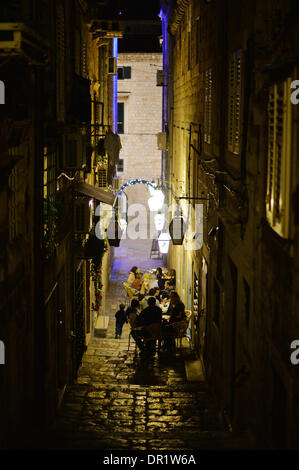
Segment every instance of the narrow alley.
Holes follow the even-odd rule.
[[[90,451],[87,455],[149,453],[184,451],[216,456],[218,450],[238,457],[238,450],[279,451],[299,450],[299,153],[299,0],[290,0],[28,0],[0,0],[0,452],[23,450],[27,454],[65,454],[77,457],[75,450]]]
[[[58,418],[50,432],[41,444],[42,448],[61,449],[124,450],[167,450],[226,449],[247,448],[243,440],[233,436],[222,423],[214,399],[205,382],[196,383],[186,382],[185,361],[194,358],[186,341],[173,358],[158,358],[157,353],[152,360],[141,359],[135,348],[133,339],[128,350],[129,325],[125,324],[122,339],[115,339],[115,322],[114,315],[118,308],[119,303],[125,301],[124,290],[122,284],[130,269],[132,261],[145,269],[155,268],[161,265],[161,260],[148,259],[150,247],[149,241],[127,241],[117,250],[106,303],[105,314],[110,316],[106,337],[92,339],[85,354],[75,383],[68,388]]]

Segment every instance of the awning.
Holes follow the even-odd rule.
[[[113,205],[115,201],[116,197],[111,191],[105,191],[102,189],[96,187],[84,182],[77,182],[74,187],[75,191],[76,191],[84,195],[110,205]]]

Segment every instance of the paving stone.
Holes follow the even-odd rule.
[[[117,250],[125,255],[115,260],[104,311],[109,318],[106,338],[91,338],[75,383],[67,389],[59,415],[50,429],[40,439],[40,448],[113,450],[118,449],[143,450],[168,450],[233,448],[240,448],[245,443],[238,438],[234,440],[218,418],[217,406],[206,382],[187,383],[185,371],[185,360],[191,360],[189,346],[184,347],[172,358],[155,356],[151,361],[142,360],[136,352],[133,340],[128,351],[129,325],[124,325],[122,340],[115,340],[115,310],[122,301],[128,305],[122,285],[132,264],[139,265],[144,271],[147,266],[152,268],[161,265],[161,260],[151,260],[135,257],[132,245],[128,252],[125,243]],[[143,256],[140,244],[136,242],[139,252]]]

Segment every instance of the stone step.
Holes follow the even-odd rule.
[[[94,330],[94,335],[97,337],[105,337],[107,332],[109,321],[109,316],[101,315],[97,318]]]

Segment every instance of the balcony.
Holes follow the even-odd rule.
[[[107,39],[118,38],[122,38],[123,36],[122,26],[120,22],[118,21],[105,20],[97,21],[99,20],[94,20],[90,29],[90,31],[93,35],[93,38],[103,38]]]
[[[90,32],[93,33],[93,38],[103,38],[107,39],[116,38],[123,38],[123,24],[119,20],[119,2],[113,0],[98,2],[100,1],[90,0],[88,2],[88,12],[89,22],[91,25]]]
[[[46,62],[48,51],[48,45],[44,38],[43,38],[31,28],[23,23],[9,22],[0,22],[0,56],[11,56],[22,57],[29,63],[35,65],[44,65]]]

